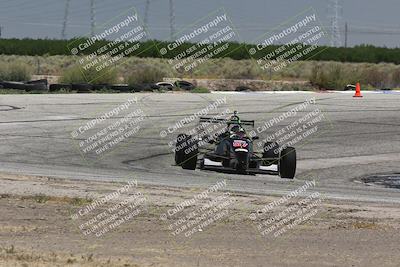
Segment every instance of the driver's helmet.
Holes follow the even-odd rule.
[[[241,127],[239,127],[241,126],[236,124],[232,126],[230,130],[230,134],[233,135],[235,135],[244,136],[245,132],[243,128]]]

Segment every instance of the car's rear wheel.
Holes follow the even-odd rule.
[[[239,173],[243,173],[247,172],[249,164],[248,152],[236,152],[236,158],[237,162],[236,169]]]
[[[197,162],[198,148],[197,143],[193,138],[192,140],[192,136],[184,134],[179,134],[177,138],[177,140],[175,150],[175,163],[185,169],[195,170],[196,168]]]
[[[296,152],[295,148],[292,147],[288,147],[282,150],[279,165],[279,173],[281,178],[292,179],[294,178],[296,170]]]
[[[205,160],[204,158],[200,160],[199,168],[202,170],[204,169],[205,163],[204,164]]]

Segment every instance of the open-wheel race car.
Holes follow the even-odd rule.
[[[200,117],[199,126],[200,131],[193,135],[181,134],[178,135],[175,149],[175,164],[185,169],[194,170],[198,167],[203,170],[210,170],[229,173],[248,174],[261,174],[278,175],[282,178],[294,179],[296,168],[296,150],[292,147],[288,147],[281,149],[276,142],[265,142],[262,151],[257,152],[253,150],[253,142],[260,138],[257,136],[249,136],[244,127],[250,127],[254,128],[254,120],[241,120],[235,111],[233,115],[228,119],[204,117]],[[223,130],[213,135],[206,134],[202,129],[211,124],[216,124],[223,125]]]

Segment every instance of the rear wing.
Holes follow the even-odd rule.
[[[238,119],[224,119],[209,117],[200,117],[200,118],[199,122],[202,123],[206,122],[211,123],[225,123],[229,126],[230,124],[234,124],[247,125],[254,127],[255,123],[255,121],[253,120],[241,120],[237,118]]]

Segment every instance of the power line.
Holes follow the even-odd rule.
[[[91,23],[91,36],[94,36],[95,32],[95,25],[96,27],[95,18],[95,13],[94,0],[90,0],[90,7]]]
[[[66,0],[65,10],[63,23],[61,35],[62,39],[65,39],[66,37],[66,30],[68,19],[69,8],[70,0]]]
[[[340,14],[341,7],[339,1],[341,0],[327,0],[329,1],[330,11],[331,13],[329,17],[331,18],[331,46],[341,46],[341,39],[339,23],[340,18]]]
[[[172,42],[175,34],[175,13],[174,4],[173,0],[169,0],[170,8],[170,39]]]
[[[44,28],[48,26],[58,27],[50,32],[55,35],[61,30],[61,37],[65,39],[66,37],[78,35],[81,29],[74,31],[73,27],[86,27],[86,33],[89,22],[91,26],[92,35],[97,25],[101,25],[107,15],[113,16],[121,9],[127,9],[125,0],[114,0],[113,4],[106,0],[90,0],[90,5],[79,6],[79,8],[70,0],[66,0],[57,3],[65,6],[65,11],[62,8],[54,9],[54,13],[46,14],[46,23],[43,22],[43,17],[39,15],[43,12],[43,6],[38,6],[31,1],[25,0],[15,0],[15,2],[7,4],[4,1],[0,6],[3,33],[2,34],[4,39],[4,29],[7,28],[7,37],[14,34],[13,27],[8,21],[10,21],[14,24],[40,26]],[[326,21],[328,31],[332,33],[331,44],[335,46],[346,45],[354,42],[358,35],[375,36],[391,35],[397,37],[400,33],[398,25],[384,24],[375,23],[370,20],[357,22],[357,18],[353,17],[349,18],[348,25],[341,23],[341,9],[343,4],[341,0],[329,0],[329,9],[330,19]],[[167,39],[169,34],[172,40],[176,33],[176,29],[187,27],[184,23],[187,18],[182,16],[182,20],[176,12],[175,1],[169,0],[169,23],[158,22],[161,25],[155,25],[151,17],[158,12],[165,22],[168,18],[166,13],[167,9],[156,8],[155,2],[162,2],[158,0],[136,0],[135,4],[143,4],[144,10],[144,27],[148,30],[154,30],[162,33],[163,37]],[[258,21],[251,25],[242,25],[235,29],[246,32],[267,32],[276,28],[272,25],[267,25]],[[47,8],[52,8],[57,2],[50,0],[39,0]],[[2,15],[12,15],[14,10],[18,12],[18,16],[11,18],[6,18]],[[214,27],[212,31],[220,30],[220,27]],[[177,20],[183,22],[179,24],[176,23]],[[33,32],[27,34],[29,37]],[[304,26],[304,31],[308,28]],[[75,21],[76,25],[71,24]],[[90,13],[90,22],[88,20]],[[63,21],[61,19],[64,14]]]
[[[146,0],[144,15],[144,28],[146,32],[148,29],[148,18],[149,12],[150,0]]]
[[[19,2],[20,3],[15,2],[14,1],[12,5],[8,5],[4,6],[1,4],[0,3],[0,8],[1,10],[5,10],[8,12],[13,12],[20,11],[22,6],[24,10],[38,9],[43,10],[43,7],[40,5],[44,5],[47,7],[53,4],[58,4],[58,1],[48,0],[43,3],[37,3],[37,1],[25,0],[27,1]]]

